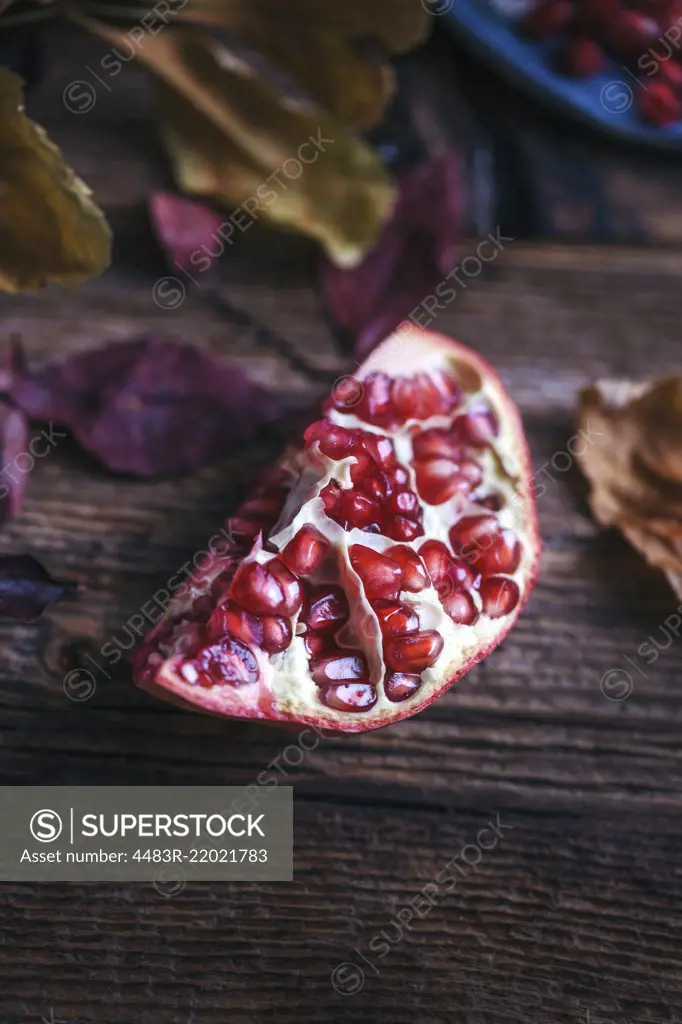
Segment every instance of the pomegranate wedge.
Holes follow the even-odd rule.
[[[505,638],[533,588],[540,550],[527,451],[520,418],[491,367],[466,347],[434,333],[404,327],[378,347],[353,377],[345,379],[325,404],[323,416],[308,428],[299,446],[288,451],[225,526],[231,542],[184,585],[134,657],[137,684],[169,700],[223,716],[359,733],[416,714],[439,696]]]

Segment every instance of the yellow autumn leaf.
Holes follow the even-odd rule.
[[[425,6],[417,0],[326,0],[286,0],[190,0],[183,17],[222,28],[268,58],[342,124],[364,129],[376,123],[395,88],[394,73],[385,55],[405,52],[424,38],[430,24]]]
[[[282,96],[239,61],[215,39],[190,28],[170,28],[146,40],[137,56],[161,81],[164,133],[180,184],[188,192],[216,200],[232,208],[243,205],[249,216],[303,232],[319,240],[339,267],[356,265],[373,242],[394,203],[395,188],[376,154],[360,140],[353,137],[323,111]],[[115,45],[124,45],[124,33],[89,19],[84,24]]]
[[[39,288],[50,282],[70,287],[102,272],[110,260],[111,235],[103,215],[90,197],[90,190],[63,161],[60,151],[49,139],[43,129],[28,118],[23,109],[21,78],[6,69],[0,67],[0,289],[11,292]]]

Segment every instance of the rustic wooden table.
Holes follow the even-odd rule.
[[[545,552],[539,586],[518,625],[504,645],[425,714],[384,731],[324,741],[298,765],[286,765],[287,733],[179,712],[134,690],[126,668],[95,672],[96,693],[82,705],[66,699],[62,687],[65,666],[84,665],[195,550],[246,490],[255,466],[270,461],[274,451],[262,443],[188,479],[150,484],[111,478],[65,442],[32,473],[25,510],[0,537],[3,551],[31,550],[53,570],[87,584],[85,599],[57,606],[34,626],[0,626],[0,763],[2,783],[219,784],[250,782],[277,757],[295,791],[295,881],[290,884],[192,884],[168,899],[149,885],[0,885],[0,1019],[3,1024],[44,1019],[79,1024],[251,1024],[256,1021],[299,1022],[609,1024],[676,1021],[682,1013],[682,937],[680,691],[682,644],[673,643],[651,667],[637,657],[637,647],[675,610],[675,597],[618,536],[601,533],[586,510],[584,481],[565,453],[574,427],[576,390],[596,376],[662,374],[678,364],[681,240],[672,229],[680,194],[665,185],[680,165],[653,164],[606,147],[604,153],[642,185],[641,217],[667,226],[644,248],[517,239],[438,319],[437,329],[466,341],[495,363],[524,415],[536,469],[547,484],[539,505]],[[245,363],[258,378],[302,402],[320,393],[311,382],[226,319],[200,292],[171,312],[154,305],[151,286],[164,272],[143,212],[144,195],[169,181],[152,123],[149,93],[133,67],[80,118],[60,105],[63,88],[90,62],[92,44],[67,37],[31,103],[108,211],[119,238],[113,270],[76,293],[2,299],[2,334],[21,331],[32,362],[149,330],[171,333]],[[281,331],[318,367],[341,372],[345,364],[325,323],[316,290],[313,246],[254,227],[225,258],[225,282],[232,299]],[[457,887],[400,932],[400,911],[454,859]],[[628,673],[633,690],[625,700],[606,699],[600,683],[611,669]],[[498,823],[498,838],[477,864],[476,835],[490,822]],[[420,80],[418,58],[404,69]]]

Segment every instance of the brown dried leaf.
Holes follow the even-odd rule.
[[[590,504],[596,519],[604,525],[618,527],[629,541],[650,563],[663,571],[678,596],[682,599],[682,376],[671,376],[651,381],[602,381],[582,390],[580,398],[580,424],[587,442],[577,458],[591,485]]]
[[[49,282],[65,286],[74,286],[104,270],[109,263],[111,237],[104,216],[90,198],[90,190],[63,162],[60,151],[48,138],[43,130],[24,114],[20,78],[8,70],[0,67],[0,289],[11,292],[42,287]]]
[[[375,239],[394,202],[395,189],[375,153],[358,139],[353,138],[322,111],[293,104],[239,63],[216,40],[193,30],[170,28],[147,39],[137,56],[162,82],[162,98],[168,144],[180,184],[191,193],[213,198],[232,208],[250,199],[250,211],[240,210],[240,230],[260,217],[286,228],[295,228],[321,241],[333,261],[342,267],[355,265]],[[125,33],[88,19],[83,23],[115,45],[125,45]]]
[[[322,3],[318,0],[258,0],[194,0],[187,9],[188,18],[228,30],[249,46],[267,57],[342,124],[364,129],[376,123],[396,87],[393,72],[383,54],[405,52],[425,37],[429,24],[426,4],[413,0],[386,0],[371,2],[364,0],[339,0]]]

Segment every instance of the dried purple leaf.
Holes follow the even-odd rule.
[[[149,199],[149,212],[155,234],[166,254],[168,261],[189,272],[197,263],[192,261],[192,256],[204,246],[212,252],[215,246],[215,240],[224,219],[205,205],[171,193],[163,192],[154,192]]]
[[[354,341],[356,354],[362,358],[416,309],[426,297],[433,295],[435,288],[453,268],[461,236],[461,198],[462,178],[461,159],[458,151],[449,150],[440,157],[421,163],[404,174],[399,181],[399,195],[393,212],[375,245],[361,264],[351,270],[341,270],[325,259],[322,271],[323,294],[332,319]]]
[[[246,440],[262,425],[275,421],[281,414],[281,404],[274,395],[252,381],[242,369],[200,349],[160,336],[151,335],[102,347],[47,366],[14,382],[11,396],[30,418],[51,421],[69,428],[76,440],[111,470],[141,477],[158,477],[190,472],[233,451],[236,443]]]
[[[70,594],[74,594],[78,588],[72,583],[53,579],[40,563],[30,555],[0,555],[0,615],[28,622],[38,618],[48,605]]]

